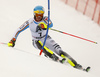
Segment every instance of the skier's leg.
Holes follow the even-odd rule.
[[[67,59],[68,63],[72,66],[75,67],[73,66],[77,65],[77,62],[69,55],[65,52],[61,50],[59,51],[59,55],[63,58]]]
[[[60,45],[55,42],[49,35],[46,41],[46,45],[45,43],[46,47],[48,47],[50,49],[63,58],[65,58],[71,66],[76,67],[74,68],[78,68],[82,65],[77,64],[77,62],[69,55],[61,49]]]
[[[61,57],[65,58],[66,60],[67,58],[68,63],[75,68],[80,69],[82,69],[82,66],[75,61],[70,55],[65,52],[61,50],[59,52]]]
[[[49,58],[54,59],[52,60],[56,61],[60,58],[58,57],[49,49],[45,46],[44,45],[43,52],[45,55],[45,56],[49,56]],[[41,49],[43,45],[41,41],[39,40],[37,41],[33,41],[35,45],[35,47],[41,50]]]

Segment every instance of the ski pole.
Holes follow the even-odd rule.
[[[42,54],[44,46],[45,46],[46,41],[48,34],[49,30],[49,26],[50,14],[50,0],[48,0],[48,25],[45,38],[44,41],[42,48],[39,54],[40,56]]]
[[[81,39],[86,41],[91,42],[97,44],[97,42],[92,41],[78,36],[71,34],[61,31],[55,29],[51,29],[51,30],[62,33],[68,35]]]

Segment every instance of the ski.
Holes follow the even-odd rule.
[[[89,65],[87,68],[83,68],[81,65],[77,64],[74,68],[84,71],[89,72],[91,68]],[[58,61],[63,64],[67,64],[68,63],[64,57],[63,59],[59,60]]]

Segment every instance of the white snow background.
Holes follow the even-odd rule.
[[[28,29],[24,31],[19,35],[14,48],[8,47],[7,46],[7,45],[0,44],[0,77],[100,77],[100,31],[100,26],[93,21],[90,21],[92,20],[81,13],[77,11],[73,8],[64,4],[64,3],[59,0],[50,0],[50,17],[54,25],[54,27],[52,28],[59,30],[76,35],[84,38],[98,42],[98,44],[96,44],[86,41],[67,35],[56,32],[49,30],[49,35],[58,43],[59,43],[63,50],[73,57],[79,64],[83,65],[83,67],[91,66],[91,70],[88,73],[74,68],[69,65],[64,65],[53,61],[49,59],[44,57],[42,53],[42,56],[38,56],[40,51],[36,49],[32,46],[32,40],[30,30]],[[10,41],[13,35],[17,28],[21,25],[27,20],[32,17],[33,17],[33,8],[38,5],[40,5],[44,6],[45,10],[45,15],[48,15],[48,9],[47,0],[0,0],[0,42],[7,43]]]

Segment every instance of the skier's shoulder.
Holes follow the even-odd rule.
[[[48,20],[48,18],[49,17],[45,16],[43,18],[44,22],[46,20]]]
[[[48,23],[48,18],[49,17],[45,16],[44,15],[43,20],[47,25]],[[49,18],[49,26],[52,27],[53,27],[53,24],[51,20]]]
[[[44,21],[48,21],[48,17],[49,16],[44,16],[43,19]],[[50,19],[49,19],[50,22],[52,20]]]
[[[34,20],[33,16],[32,19],[31,17],[28,21],[29,24],[33,22]]]

